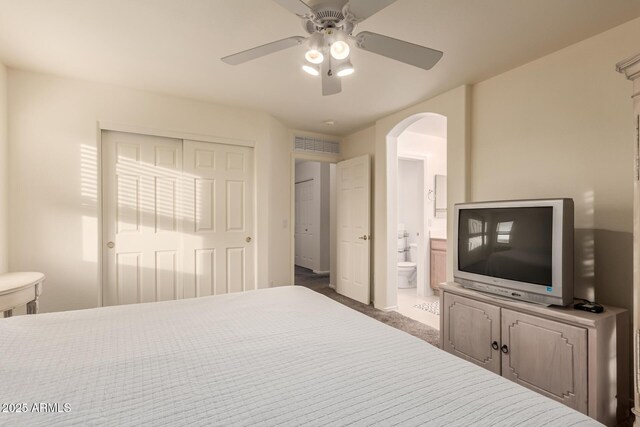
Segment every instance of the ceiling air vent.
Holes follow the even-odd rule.
[[[339,154],[340,150],[339,143],[332,141],[328,141],[310,137],[296,136],[295,135],[294,148],[295,151],[301,151],[318,153],[329,154]]]

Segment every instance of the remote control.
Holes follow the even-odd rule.
[[[574,305],[575,310],[576,309],[586,311],[594,313],[601,313],[605,310],[604,309],[601,305],[594,303],[578,303]]]

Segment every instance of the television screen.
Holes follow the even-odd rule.
[[[552,286],[552,257],[553,207],[518,207],[516,208],[494,208],[460,209],[459,214],[458,247],[458,269],[465,272],[546,286]]]

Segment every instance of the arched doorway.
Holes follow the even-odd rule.
[[[388,305],[403,314],[438,328],[437,302],[430,285],[432,272],[436,271],[436,263],[432,263],[430,239],[446,239],[446,186],[447,164],[447,117],[441,114],[425,112],[407,117],[395,126],[387,135],[387,262],[387,287]]]

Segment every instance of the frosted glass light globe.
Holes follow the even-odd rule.
[[[302,68],[305,72],[309,74],[314,76],[318,76],[320,73],[317,67],[312,66],[308,65],[303,65]]]
[[[314,64],[318,64],[322,63],[324,59],[324,55],[318,50],[314,49],[309,49],[305,54],[305,59],[309,62]]]
[[[333,43],[330,48],[331,56],[339,61],[348,57],[350,52],[350,48],[348,43],[340,40]]]

